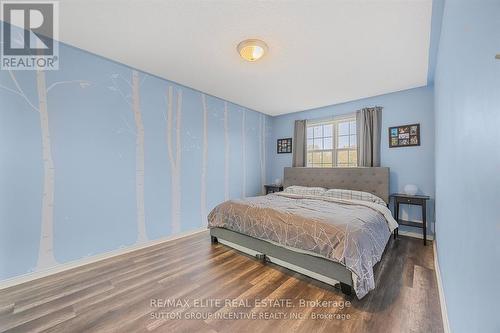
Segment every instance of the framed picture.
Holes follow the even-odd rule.
[[[416,146],[420,146],[420,124],[412,124],[408,125],[389,127],[389,148],[403,147]]]
[[[287,153],[292,153],[292,138],[285,138],[281,139],[278,139],[277,142],[277,152],[278,154]]]

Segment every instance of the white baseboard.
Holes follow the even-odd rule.
[[[401,235],[416,238],[423,239],[423,237],[422,233],[421,233],[410,231],[403,230],[399,229],[398,231],[398,235]],[[434,239],[433,235],[429,235],[428,233],[427,238],[427,240],[434,240]]]
[[[0,282],[0,290],[34,280],[42,278],[62,272],[79,267],[98,262],[107,259],[118,256],[135,251],[153,246],[170,241],[178,239],[208,230],[205,227],[171,236],[165,237],[155,240],[133,245],[128,247],[119,249],[93,256],[80,259],[70,262],[62,264],[40,271],[25,274],[1,281]]]
[[[442,318],[444,331],[445,333],[449,333],[451,332],[448,319],[446,303],[445,299],[444,292],[442,285],[442,281],[440,271],[437,254],[437,247],[436,242],[433,243],[434,257],[434,263],[437,281],[438,286],[438,290],[440,302]]]

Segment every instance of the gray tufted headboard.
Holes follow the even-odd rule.
[[[346,168],[320,168],[298,167],[286,167],[284,170],[284,180],[283,184],[285,188],[292,185],[309,186],[317,186],[331,189],[332,188],[355,190],[367,192],[374,194],[381,198],[387,203],[389,203],[389,167],[368,167]]]

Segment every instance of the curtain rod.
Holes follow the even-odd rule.
[[[333,115],[329,116],[320,118],[306,119],[307,124],[312,124],[326,122],[330,121],[334,121],[342,119],[354,117],[356,116],[356,112],[355,112],[344,113],[346,114]]]
[[[325,117],[320,118],[306,119],[307,123],[312,123],[312,124],[325,122],[329,121],[333,121],[345,118],[349,118],[353,116],[356,116],[356,112],[359,111],[357,110],[352,112],[337,115],[333,115]],[[366,108],[379,108],[383,109],[383,107],[379,106],[374,106],[370,107],[364,107],[358,110],[362,110]]]

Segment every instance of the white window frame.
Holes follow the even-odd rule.
[[[339,123],[350,121],[356,121],[356,114],[347,114],[349,115],[338,116],[333,118],[313,121],[307,121],[306,130],[306,167],[312,167],[314,163],[309,164],[309,153],[320,152],[331,152],[332,156],[332,166],[326,166],[322,165],[321,167],[357,167],[357,163],[354,165],[346,165],[339,166],[337,162],[338,156],[337,156],[339,151],[348,151],[348,155],[350,151],[355,151],[357,155],[357,147],[358,140],[357,133],[353,133],[356,135],[356,146],[347,148],[338,148],[338,140],[339,136],[337,132]],[[329,125],[332,125],[332,149],[309,149],[307,132],[308,128],[313,127],[320,125]],[[320,138],[324,139],[326,136],[321,136]],[[352,135],[349,130],[348,136]],[[356,157],[356,162],[358,159],[358,155]]]

